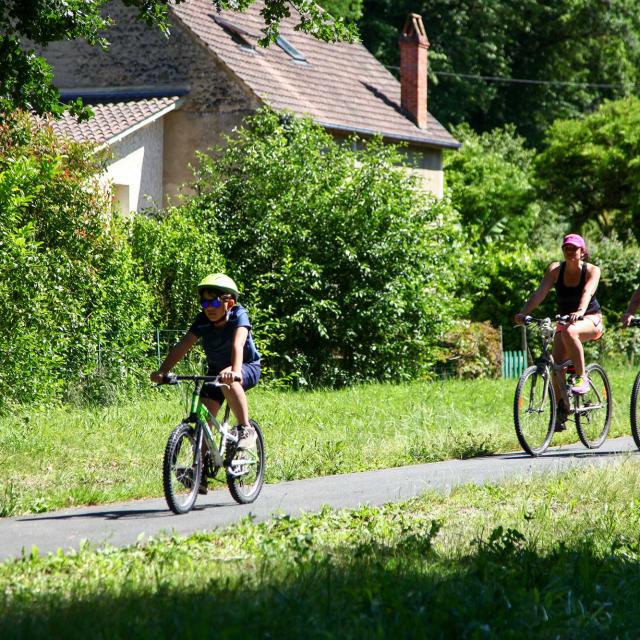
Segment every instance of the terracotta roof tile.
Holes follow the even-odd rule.
[[[177,103],[180,98],[176,96],[170,97],[152,98],[133,100],[124,102],[91,104],[95,116],[87,121],[78,123],[76,118],[66,113],[62,118],[51,123],[55,132],[59,135],[70,138],[76,141],[91,141],[98,144],[106,143],[120,134],[154,116]]]
[[[381,133],[393,139],[410,141],[417,144],[441,147],[458,147],[458,143],[434,117],[429,114],[427,129],[419,129],[400,109],[400,83],[361,44],[326,43],[294,30],[295,18],[284,18],[279,33],[306,57],[306,63],[297,62],[275,43],[266,48],[257,46],[257,40],[262,34],[263,20],[260,15],[261,3],[257,2],[244,13],[224,11],[218,14],[209,0],[186,0],[170,8],[181,22],[189,29],[263,101],[278,110],[290,110],[301,115],[307,115],[326,126],[340,130]],[[243,37],[255,47],[253,51],[241,46],[228,30],[213,19],[218,16],[251,34]]]

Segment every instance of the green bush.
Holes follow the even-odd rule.
[[[611,238],[602,238],[595,242],[588,241],[588,246],[592,256],[591,261],[599,265],[601,269],[601,278],[597,293],[597,297],[602,307],[606,322],[610,326],[617,324],[627,307],[632,294],[640,282],[640,248],[632,236],[628,237],[624,243],[614,234]]]
[[[551,259],[523,244],[503,248],[493,245],[476,253],[469,281],[469,291],[473,300],[473,306],[470,316],[477,321],[488,321],[495,327],[503,327],[504,349],[520,349],[520,331],[513,328],[514,324],[513,317],[521,308],[539,284]],[[545,302],[535,314],[555,314],[555,299],[552,291]]]
[[[442,332],[464,309],[465,303],[454,295],[466,249],[455,216],[448,203],[435,201],[416,189],[415,181],[396,165],[401,160],[398,151],[375,140],[363,145],[363,151],[353,152],[351,144],[339,145],[320,125],[264,110],[247,122],[215,157],[202,156],[195,186],[197,195],[189,205],[191,213],[219,236],[229,274],[238,280],[256,326],[256,336],[269,364],[278,376],[288,376],[302,384],[337,384],[365,380],[428,375],[437,357]]]
[[[0,369],[0,402],[52,401],[68,393],[96,398],[123,388],[136,379],[126,375],[145,358],[150,334],[147,315],[152,298],[140,284],[120,220],[111,213],[110,195],[96,180],[103,167],[102,158],[89,146],[58,140],[46,124],[35,124],[26,114],[16,113],[5,118],[0,128],[0,250],[0,343],[3,349]]]
[[[133,255],[140,266],[144,279],[158,304],[149,312],[158,327],[179,329],[188,327],[199,309],[197,305],[197,283],[208,273],[225,272],[225,263],[220,251],[217,234],[211,229],[193,204],[182,207],[171,207],[161,211],[148,211],[133,217],[131,224],[131,243]]]
[[[535,152],[524,147],[524,140],[516,135],[514,126],[510,126],[482,134],[474,133],[467,124],[454,129],[453,134],[464,143],[460,150],[447,152],[445,156],[445,172],[446,184],[451,196],[452,203],[458,210],[468,233],[474,243],[487,243],[500,241],[526,243],[540,216],[540,206],[536,201],[533,163]]]
[[[467,320],[460,320],[446,334],[443,341],[443,354],[440,368],[443,375],[459,378],[500,377],[502,369],[502,343],[500,331],[488,322],[474,322]]]

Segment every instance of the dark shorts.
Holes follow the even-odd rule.
[[[261,372],[261,367],[259,363],[242,363],[242,379],[243,377],[242,388],[246,391],[256,386],[259,380]],[[211,383],[204,383],[200,397],[212,399],[222,405],[225,399],[222,390]],[[208,371],[206,375],[217,375],[219,371]]]

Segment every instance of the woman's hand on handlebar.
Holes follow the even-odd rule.
[[[631,326],[630,325],[631,320],[635,318],[634,314],[629,313],[625,312],[621,318],[621,322],[623,326],[627,327]]]
[[[164,382],[164,373],[159,371],[155,371],[150,374],[150,380],[155,383],[160,384]]]
[[[516,314],[515,313],[514,320],[515,324],[518,325],[524,325],[527,317],[527,315],[520,312]]]

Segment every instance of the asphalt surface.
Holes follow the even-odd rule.
[[[199,496],[194,508],[189,514],[176,516],[169,511],[164,499],[147,499],[125,503],[70,509],[42,514],[0,519],[0,561],[30,553],[34,546],[42,553],[79,548],[81,541],[86,540],[96,547],[105,545],[124,546],[165,533],[189,534],[232,524],[250,514],[258,521],[268,520],[275,513],[296,514],[319,511],[324,504],[336,508],[353,508],[364,504],[375,505],[404,500],[430,490],[449,492],[455,486],[468,483],[497,483],[510,478],[562,471],[576,466],[609,464],[640,455],[631,437],[608,440],[599,450],[590,451],[578,444],[550,449],[541,458],[532,458],[522,453],[503,454],[464,460],[457,460],[374,471],[330,476],[265,485],[257,501],[250,505],[237,505],[226,489]]]

